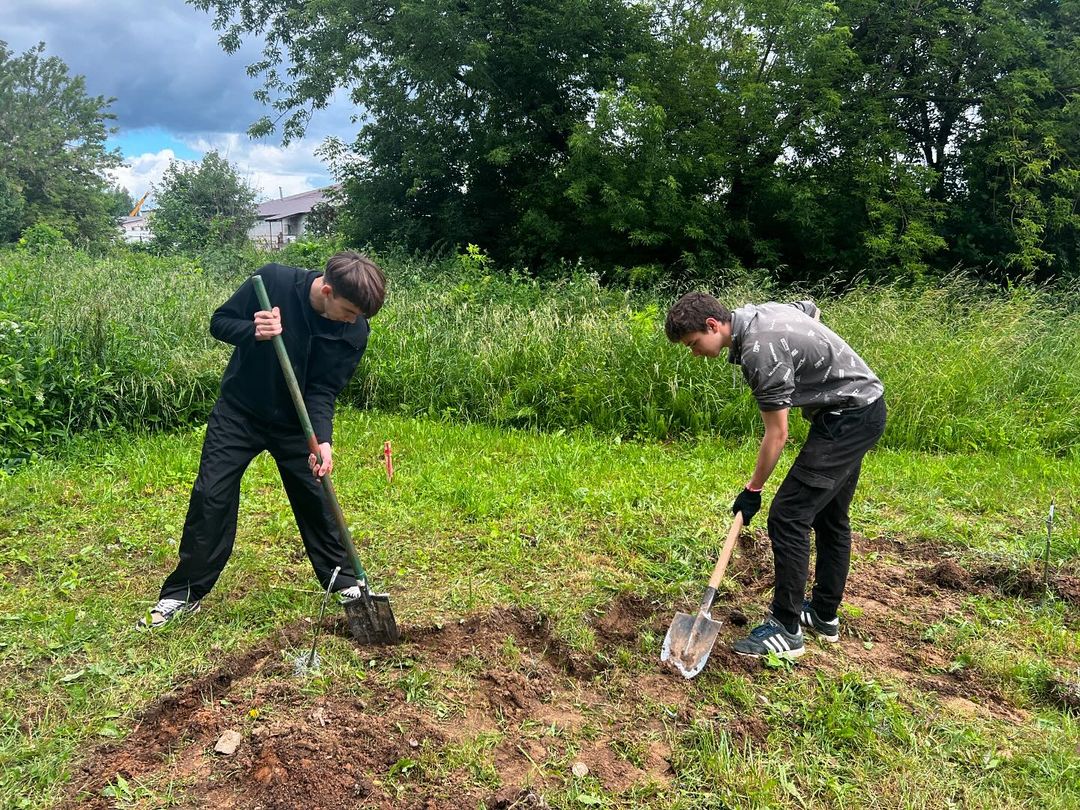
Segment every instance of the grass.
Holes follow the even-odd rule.
[[[199,450],[201,429],[143,438],[84,438],[56,458],[39,460],[0,481],[0,807],[46,807],[59,798],[77,757],[95,742],[125,736],[143,706],[286,623],[314,613],[319,599],[273,464],[260,457],[244,479],[237,549],[201,615],[148,637],[129,629],[172,566]],[[343,410],[338,419],[336,484],[375,583],[391,592],[400,623],[427,627],[503,604],[531,607],[550,616],[557,635],[573,650],[594,651],[598,642],[587,620],[616,594],[630,592],[672,603],[697,596],[725,527],[725,512],[753,459],[755,445],[711,440],[676,444],[620,442],[593,431],[543,434]],[[810,665],[746,675],[711,668],[694,685],[690,725],[672,726],[666,734],[676,771],[671,789],[610,796],[592,776],[568,779],[546,797],[553,806],[732,807],[814,806],[819,807],[1070,807],[1080,785],[1080,729],[1075,719],[1048,704],[1043,693],[1048,676],[1073,677],[1080,650],[1076,611],[1061,604],[971,595],[951,619],[924,628],[943,655],[1001,690],[1022,720],[944,713],[934,696],[852,663],[846,671],[823,673]],[[1044,510],[1052,495],[1059,497],[1052,563],[1076,574],[1080,553],[1077,507],[1067,494],[1080,489],[1080,462],[1039,452],[936,454],[889,448],[869,456],[852,518],[860,532],[942,544],[961,561],[1027,565],[1039,559],[1045,544]],[[362,696],[375,682],[395,686],[418,709],[451,724],[459,710],[450,687],[475,677],[481,662],[446,674],[405,659],[372,667],[343,639],[328,637],[320,648],[325,673],[304,686],[313,695],[344,688]],[[495,785],[492,736],[480,735],[442,750],[418,749],[392,776],[399,781],[434,778],[447,767],[468,769],[478,785]],[[658,640],[648,634],[614,652],[615,667],[596,684],[612,695],[653,671]],[[113,785],[115,806],[163,806],[182,801],[186,786],[149,779]],[[555,750],[548,772],[563,774],[600,722],[582,707],[586,720],[578,730],[535,729]],[[754,715],[768,722],[768,738],[754,742],[733,737],[725,721]],[[506,667],[524,666],[521,639],[507,636],[498,654]],[[388,486],[379,457],[384,439],[394,441],[396,477]],[[628,761],[642,755],[641,740],[625,740],[614,753]],[[641,706],[651,716],[680,707]]]
[[[353,404],[399,414],[549,431],[589,428],[614,437],[663,439],[692,436],[745,437],[760,421],[751,395],[727,363],[698,361],[663,337],[662,322],[671,291],[627,291],[601,287],[587,274],[551,284],[486,272],[481,268],[390,257],[383,260],[391,281],[389,302],[375,321],[370,349],[345,397]],[[229,350],[206,333],[210,314],[241,281],[241,276],[210,272],[194,260],[121,253],[102,260],[71,252],[43,258],[9,251],[0,257],[0,466],[10,467],[83,430],[156,430],[201,423],[208,412]],[[844,335],[885,381],[891,416],[882,446],[902,450],[977,452],[1037,448],[1057,457],[1075,455],[1080,444],[1080,365],[1066,360],[1080,337],[1080,310],[1074,290],[1019,287],[1003,293],[954,278],[930,288],[860,288],[820,301],[826,323]],[[716,291],[732,305],[798,294],[759,286]]]

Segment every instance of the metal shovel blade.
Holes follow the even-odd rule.
[[[361,644],[396,644],[401,639],[391,607],[388,594],[374,594],[366,592],[359,597],[346,601],[343,605],[351,635]]]
[[[664,640],[661,652],[661,661],[675,667],[685,678],[690,679],[699,674],[704,667],[718,636],[723,622],[712,619],[710,614],[701,610],[696,616],[680,612],[676,614]]]

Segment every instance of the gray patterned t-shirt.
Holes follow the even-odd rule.
[[[884,388],[880,380],[842,338],[813,318],[819,309],[809,300],[790,304],[770,303],[743,306],[732,312],[732,342],[729,353],[729,362],[740,365],[761,411],[772,411],[801,406],[808,417],[821,410],[839,410],[866,406],[882,396]]]

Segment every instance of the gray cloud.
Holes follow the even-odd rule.
[[[245,67],[260,56],[262,42],[248,40],[237,54],[227,55],[221,49],[209,15],[187,6],[182,0],[114,0],[104,3],[87,0],[8,0],[0,35],[18,53],[44,40],[47,54],[62,57],[73,73],[85,75],[89,93],[117,98],[111,108],[121,129],[134,129],[157,126],[180,135],[243,131],[268,110],[251,97],[261,81],[247,76]],[[344,104],[316,114],[309,135],[320,138],[333,133],[347,138],[358,129],[347,121],[352,110]]]

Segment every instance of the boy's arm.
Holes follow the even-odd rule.
[[[785,409],[770,411],[761,411],[761,416],[765,426],[765,432],[761,442],[754,471],[746,487],[755,491],[762,489],[776,465],[788,438],[788,421],[789,409]]]
[[[255,339],[254,313],[260,309],[251,279],[249,277],[229,299],[213,312],[210,322],[210,333],[214,338],[232,345],[238,345]]]
[[[761,507],[761,491],[774,468],[784,448],[787,438],[789,408],[775,410],[761,410],[762,419],[765,425],[765,434],[761,442],[754,471],[751,478],[733,502],[731,510],[733,514],[742,512],[744,524],[748,524]]]
[[[333,367],[328,375],[320,375],[320,381],[309,383],[305,391],[305,399],[314,431],[320,444],[331,444],[336,400],[353,375],[365,350],[366,346],[333,359]]]

